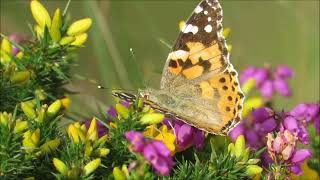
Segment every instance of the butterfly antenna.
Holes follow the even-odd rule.
[[[105,86],[104,86],[100,83],[93,79],[87,78],[79,74],[74,74],[73,76],[78,79],[81,80],[89,82],[90,84],[94,85],[99,89],[103,90],[116,91],[122,91],[135,92],[136,90],[131,89],[115,88],[109,88]]]
[[[136,66],[137,74],[139,79],[141,79],[144,87],[148,87],[146,86],[147,84],[144,78],[143,77],[142,73],[141,75],[142,69],[138,66]],[[130,60],[133,61],[135,65],[138,65],[139,63],[137,61],[133,48],[131,48],[129,49],[130,53],[130,57],[131,56]]]

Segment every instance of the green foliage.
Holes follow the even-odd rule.
[[[146,126],[142,125],[139,120],[145,113],[146,112],[142,112],[142,109],[138,107],[138,104],[134,104],[129,107],[129,114],[127,118],[121,117],[120,114],[117,118],[113,118],[111,122],[114,123],[115,127],[108,125],[108,127],[110,138],[107,142],[113,155],[108,159],[106,163],[107,167],[111,167],[120,166],[126,163],[131,159],[135,158],[134,154],[131,153],[128,148],[128,143],[124,136],[125,132],[130,131],[143,131]]]
[[[63,96],[66,91],[62,86],[66,84],[70,81],[70,68],[74,58],[70,51],[72,51],[72,47],[68,46],[62,46],[51,41],[49,41],[50,37],[47,31],[45,31],[43,39],[39,43],[39,40],[28,41],[21,45],[23,48],[23,55],[20,59],[14,56],[11,56],[11,60],[8,64],[2,65],[0,72],[0,94],[2,94],[0,104],[0,111],[12,111],[16,104],[20,102],[35,98],[35,92],[40,89],[48,96],[50,101],[54,100]],[[26,71],[30,73],[30,77],[22,82],[13,82],[12,77],[20,71]]]

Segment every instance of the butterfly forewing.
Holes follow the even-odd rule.
[[[215,73],[222,72],[227,68],[229,55],[223,34],[222,23],[222,9],[217,0],[204,0],[197,5],[189,19],[186,22],[185,26],[180,33],[169,55],[163,72],[163,76],[161,84],[161,88],[166,88],[173,85],[179,86],[180,77],[190,80],[193,80],[207,75],[210,76]],[[171,82],[175,80],[175,84]]]

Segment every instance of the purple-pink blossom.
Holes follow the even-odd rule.
[[[262,108],[254,109],[248,117],[241,122],[234,128],[230,131],[229,135],[234,142],[240,134],[245,136],[247,145],[252,148],[256,149],[260,148],[264,146],[266,141],[266,135],[276,129],[277,127],[278,126],[273,113],[270,109],[266,108]]]
[[[309,135],[306,128],[308,124],[309,123],[313,121],[316,122],[314,123],[317,130],[319,128],[316,123],[320,120],[318,120],[320,117],[320,105],[318,104],[313,104],[309,103],[309,104],[305,103],[301,103],[292,109],[290,112],[286,113],[286,114],[283,121],[282,126],[283,129],[286,129],[295,134],[298,138],[303,144],[308,144],[309,142]],[[316,131],[319,132],[319,130]]]
[[[288,165],[288,170],[298,175],[302,174],[301,166],[303,162],[307,159],[312,156],[312,154],[311,150],[307,149],[298,149],[297,144],[297,138],[293,133],[288,130],[284,130],[284,131],[277,132],[276,136],[274,137],[270,132],[268,135],[267,144],[268,152],[271,158],[274,162]]]
[[[129,131],[125,133],[125,138],[131,143],[130,147],[133,152],[135,152],[143,154],[144,158],[149,162],[156,171],[163,175],[169,175],[171,170],[174,165],[174,163],[171,156],[170,150],[164,145],[162,141],[145,139],[142,133],[141,132],[133,131]]]
[[[256,85],[260,92],[262,96],[269,99],[272,98],[273,94],[276,92],[283,96],[287,97],[291,95],[291,91],[288,84],[288,78],[294,77],[293,76],[293,71],[285,65],[279,65],[276,69],[272,69],[268,67],[259,68],[257,67],[251,66],[249,67],[241,73],[240,78],[240,82],[244,84],[247,80],[254,79],[256,83]]]
[[[174,128],[174,130],[176,137],[177,145],[179,150],[183,150],[189,147],[194,145],[198,150],[201,150],[203,148],[205,140],[205,136],[204,131],[200,130],[181,121],[177,120],[166,119],[162,122],[166,125],[167,125],[168,129]]]

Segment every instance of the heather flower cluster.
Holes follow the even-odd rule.
[[[169,175],[170,172],[174,164],[174,163],[171,156],[170,151],[164,144],[163,142],[155,140],[151,140],[149,141],[145,139],[142,133],[133,131],[129,131],[125,133],[125,135],[126,139],[131,143],[131,147],[132,151],[139,153],[142,153],[146,160],[149,161],[156,170],[163,175]]]
[[[246,85],[247,101],[244,108],[246,110],[243,115],[244,119],[228,134],[234,140],[243,134],[247,141],[247,146],[257,150],[267,147],[267,151],[261,154],[261,158],[262,162],[265,167],[273,167],[271,171],[274,175],[268,174],[276,179],[287,176],[289,172],[299,175],[303,174],[302,165],[306,163],[308,159],[312,157],[313,151],[317,151],[314,147],[310,145],[310,133],[308,129],[314,128],[318,135],[319,133],[318,123],[320,114],[320,104],[314,103],[303,103],[299,104],[289,111],[286,109],[276,110],[269,106],[274,103],[272,98],[275,91],[284,96],[291,96],[291,91],[286,80],[293,76],[293,71],[284,65],[277,67],[274,71],[270,71],[270,68],[266,68],[248,67],[241,75],[240,80]],[[258,96],[250,96],[252,89],[251,82],[254,82],[255,86],[265,99]],[[256,99],[262,100],[257,103]],[[309,167],[307,165],[303,167]]]
[[[269,68],[271,67],[262,67],[262,68],[251,66],[249,67],[241,73],[240,78],[240,82],[243,84],[250,80],[254,80],[257,88],[263,97],[267,98],[268,99],[272,98],[275,93],[279,93],[281,95],[286,97],[291,96],[291,91],[288,84],[288,79],[293,77],[294,73],[293,72],[288,66],[284,65],[281,65],[274,69]]]

